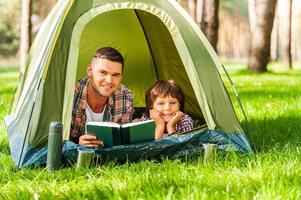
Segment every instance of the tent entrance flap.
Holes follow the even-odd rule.
[[[78,58],[78,68],[76,78],[77,80],[86,75],[86,69],[94,53],[99,47],[110,46],[115,48],[121,52],[125,59],[125,68],[123,78],[123,83],[129,87],[133,91],[135,98],[135,106],[140,107],[144,107],[144,94],[148,87],[157,79],[173,79],[185,89],[184,91],[186,99],[186,111],[195,116],[202,116],[200,108],[195,100],[195,95],[191,83],[186,81],[189,79],[171,35],[163,22],[156,16],[145,11],[139,10],[124,9],[120,10],[114,10],[100,14],[91,20],[85,27],[81,35]]]
[[[166,25],[159,17],[152,13],[137,9],[118,9],[104,12],[87,19],[83,16],[83,20],[79,19],[73,31],[68,61],[67,76],[69,75],[68,70],[73,68],[69,63],[70,59],[77,63],[77,68],[75,79],[68,82],[68,77],[67,77],[66,86],[85,76],[87,67],[95,51],[100,47],[109,46],[113,47],[120,51],[125,60],[125,68],[122,82],[133,91],[135,98],[135,107],[145,107],[144,99],[144,95],[148,87],[158,79],[173,79],[183,88],[186,99],[185,112],[197,117],[203,118],[201,110],[190,81],[182,60],[188,58],[181,58],[175,43],[177,40],[174,39]],[[64,111],[63,116],[64,124],[69,124],[69,119],[65,120],[68,113]],[[68,131],[64,131],[65,139]],[[174,32],[178,30],[173,26]],[[65,106],[68,102],[64,100]],[[71,45],[74,40],[75,45]]]

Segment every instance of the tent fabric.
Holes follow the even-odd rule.
[[[230,98],[219,75],[218,68],[222,66],[215,52],[198,27],[179,4],[174,0],[156,0],[152,1],[144,0],[134,0],[130,1],[120,0],[60,0],[53,9],[45,21],[39,32],[27,57],[26,70],[21,73],[20,79],[10,115],[5,118],[9,142],[14,160],[18,162],[20,155],[20,145],[26,139],[24,149],[32,149],[44,147],[47,143],[49,125],[51,121],[63,121],[63,138],[68,140],[69,134],[74,84],[76,80],[85,75],[85,70],[93,54],[99,47],[108,46],[114,47],[121,52],[125,59],[125,68],[122,83],[127,86],[133,91],[135,98],[134,106],[144,107],[144,94],[150,84],[159,79],[174,79],[182,88],[186,97],[185,111],[195,118],[204,119],[209,130],[217,130],[229,133],[244,134],[234,110]],[[243,140],[244,146],[249,147],[248,140]]]
[[[139,143],[137,144],[122,145],[104,148],[94,148],[96,155],[96,160],[97,164],[101,164],[112,161],[120,163],[131,162],[135,162],[144,159],[151,159],[160,160],[163,158],[175,159],[187,156],[197,155],[198,156],[202,156],[203,146],[206,143],[217,144],[219,152],[225,152],[230,150],[234,152],[246,153],[250,153],[250,148],[244,148],[244,142],[240,140],[237,140],[237,136],[241,136],[244,138],[243,134],[226,134],[220,131],[208,130],[196,130],[189,133],[181,135],[176,135],[152,142]],[[22,167],[45,166],[47,161],[47,147],[36,149],[28,149]],[[85,149],[87,147],[68,141],[64,141],[62,149],[62,154],[63,166],[69,166],[76,163],[78,154],[78,149]],[[235,135],[234,140],[232,140],[232,135]],[[230,144],[229,141],[232,141]]]

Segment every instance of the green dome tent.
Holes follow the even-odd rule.
[[[125,67],[123,83],[133,91],[135,98],[135,107],[144,107],[144,96],[146,89],[157,79],[173,79],[183,88],[186,100],[185,111],[196,118],[203,118],[209,130],[218,130],[228,135],[231,142],[235,141],[245,152],[252,152],[250,146],[240,125],[220,76],[217,68],[222,66],[213,49],[194,22],[175,0],[130,0],[60,0],[53,9],[43,24],[37,36],[27,57],[26,70],[21,74],[11,113],[5,119],[12,156],[16,163],[22,163],[21,152],[29,148],[33,149],[45,146],[47,142],[49,125],[51,121],[62,121],[64,127],[63,132],[64,139],[68,139],[71,120],[71,113],[75,80],[85,76],[85,70],[95,50],[104,46],[112,46],[121,52],[125,59]]]

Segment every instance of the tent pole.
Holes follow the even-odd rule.
[[[250,136],[251,136],[253,145],[255,150],[256,151],[257,151],[256,148],[254,141],[254,139],[252,133],[251,127],[248,120],[246,115],[242,104],[240,98],[232,81],[232,80],[229,75],[224,65],[222,63],[223,70],[224,70],[229,81],[231,85],[232,90],[233,90],[235,95],[237,98],[242,112],[244,117],[247,128]]]
[[[21,162],[21,158],[22,160],[25,144],[25,143],[27,139],[28,134],[29,126],[31,122],[33,112],[35,105],[36,100],[39,90],[41,82],[42,79],[40,79],[37,89],[37,91],[35,92],[37,92],[34,98],[34,100],[31,110],[29,119],[28,124],[26,130],[25,137],[22,144],[21,151],[18,162],[17,168],[20,169]]]

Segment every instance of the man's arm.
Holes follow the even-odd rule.
[[[75,143],[79,144],[79,138],[81,130],[80,131],[81,125],[80,127],[81,121],[81,114],[79,108],[78,110],[78,105],[79,103],[81,90],[82,90],[80,82],[78,80],[75,85],[74,96],[73,100],[72,113],[71,124],[69,136],[69,139]]]

